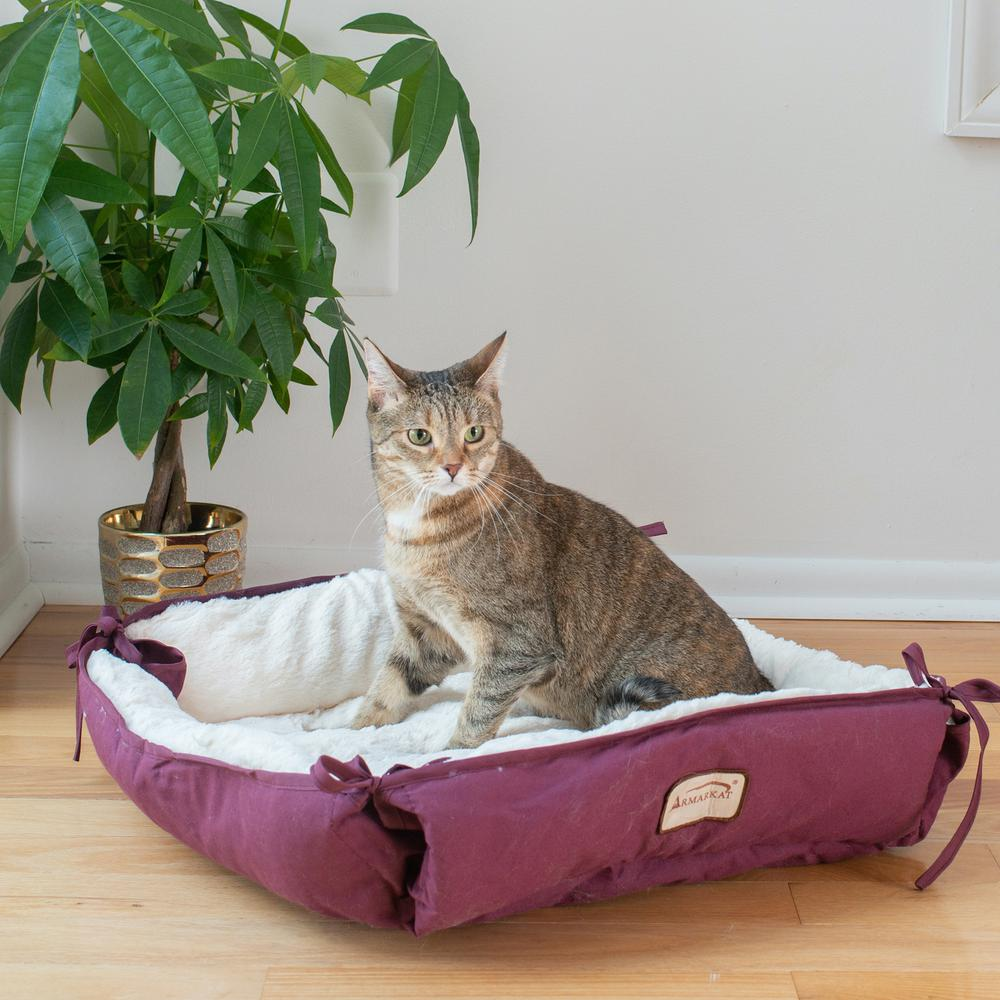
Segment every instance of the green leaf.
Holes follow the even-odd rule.
[[[269,379],[269,383],[272,395],[276,402],[283,412],[287,414],[290,409],[290,394],[287,386],[283,386],[275,377],[272,372]]]
[[[43,359],[42,364],[43,375],[42,376],[42,385],[45,398],[51,408],[52,402],[52,389],[55,367],[55,361]]]
[[[92,53],[82,53],[80,61],[81,76],[79,86],[79,98],[103,123],[110,142],[119,156],[143,156],[147,148],[147,133],[145,127],[125,106],[114,92]]]
[[[0,231],[7,245],[15,244],[21,237],[41,198],[73,113],[80,74],[80,57],[74,16],[72,10],[63,17],[51,20],[37,32],[17,55],[13,64],[8,69],[0,91]]]
[[[80,57],[80,100],[101,120],[113,152],[120,156],[140,157],[144,155],[147,148],[147,136],[146,127],[121,101],[113,90],[92,52],[84,52]]]
[[[326,137],[301,104],[297,104],[298,116],[306,130],[324,167],[346,203],[348,214],[353,211],[354,197],[353,188],[349,179],[339,163]]]
[[[172,254],[165,285],[158,304],[162,304],[170,298],[180,289],[191,274],[200,259],[201,254],[203,230],[201,226],[197,226],[189,231],[177,244]]]
[[[173,412],[169,418],[171,421],[191,419],[205,413],[208,407],[208,396],[207,392],[202,392],[190,397]]]
[[[19,269],[18,260],[21,249],[21,241],[16,242],[12,251],[8,251],[6,245],[0,240],[0,298],[5,293],[12,279],[16,280],[15,273]]]
[[[291,377],[295,352],[293,342],[291,325],[285,309],[274,297],[264,292],[258,292],[254,304],[256,330],[265,350],[274,376],[283,387],[287,385]]]
[[[124,261],[121,270],[122,282],[129,295],[138,306],[147,309],[152,309],[156,301],[155,289],[147,274],[130,261]]]
[[[278,145],[280,112],[283,104],[276,95],[271,95],[253,106],[242,119],[231,179],[231,187],[234,194],[241,190],[256,177],[274,155]]]
[[[315,387],[318,383],[305,371],[297,367],[293,367],[290,380],[292,383]]]
[[[77,352],[61,341],[56,341],[54,345],[41,356],[43,361],[48,360],[68,362],[71,361],[82,361],[84,360]]]
[[[232,8],[237,13],[244,23],[254,28],[273,44],[279,39],[279,30],[263,18],[257,15],[239,8]],[[295,36],[286,30],[281,37],[279,51],[293,59],[308,52],[307,47]]]
[[[172,373],[171,380],[171,390],[172,402],[176,402],[193,390],[205,375],[205,370],[182,357]]]
[[[244,218],[232,216],[222,216],[209,220],[208,226],[227,240],[236,245],[253,251],[260,254],[265,254],[271,249],[271,243],[267,236],[254,226],[252,222]]]
[[[240,310],[240,290],[232,257],[224,242],[210,228],[205,231],[210,275],[212,279],[226,325],[231,334],[235,333]]]
[[[106,355],[110,355],[133,342],[138,336],[147,322],[147,318],[119,312],[112,312],[107,320],[97,320],[93,326],[93,335],[90,347],[89,358],[92,361]]]
[[[11,283],[20,283],[29,280],[41,274],[43,270],[42,260],[35,260],[26,260],[16,266],[10,279]]]
[[[200,326],[165,317],[162,321],[167,336],[176,349],[191,361],[205,369],[243,379],[262,380],[266,377],[248,356],[219,336]]]
[[[42,29],[48,26],[54,19],[54,15],[50,14],[29,22],[14,23],[3,27],[5,33],[0,41],[0,86],[1,88],[11,68],[16,61],[17,57]]]
[[[282,81],[287,94],[292,94],[303,86],[315,93],[319,85],[325,78],[327,70],[327,57],[315,53],[307,52],[287,64],[281,71]]]
[[[469,100],[459,84],[459,101],[457,115],[458,128],[466,167],[468,189],[470,201],[471,229],[470,241],[475,236],[478,219],[480,147],[477,130],[470,116]]]
[[[390,34],[419,35],[426,38],[430,37],[426,31],[405,16],[391,13],[377,13],[363,16],[343,26],[342,30],[359,30],[371,33]]]
[[[287,259],[277,261],[271,266],[248,269],[287,291],[294,296],[307,298],[336,296],[336,292],[331,283],[329,270],[325,273],[317,268],[310,268],[304,271],[298,269]]]
[[[200,226],[204,220],[203,215],[189,205],[176,205],[165,212],[156,216],[156,227],[163,229],[191,229]]]
[[[249,57],[251,53],[251,47],[247,33],[236,9],[217,0],[203,0],[206,8],[227,35],[232,42],[245,56]]]
[[[197,315],[206,310],[211,305],[212,301],[208,295],[200,289],[189,289],[173,295],[159,310],[160,315],[184,316]]]
[[[360,370],[364,379],[367,380],[368,376],[368,369],[361,350],[360,350],[355,336],[351,336],[351,347]]]
[[[108,316],[108,302],[97,248],[86,222],[79,211],[67,197],[57,192],[46,192],[40,199],[32,220],[33,233],[50,266],[68,282],[82,302],[101,317]]]
[[[321,196],[320,203],[321,208],[335,213],[346,216],[350,214],[347,209],[326,196]]]
[[[277,165],[294,239],[304,266],[308,265],[314,253],[319,230],[320,192],[320,178],[317,152],[308,132],[290,103],[282,101],[280,107],[280,140],[277,152]]]
[[[134,188],[119,177],[97,166],[81,160],[59,158],[55,161],[49,181],[47,189],[78,199],[101,204],[141,204],[144,199]]]
[[[436,52],[426,68],[415,98],[410,151],[403,185],[399,195],[404,195],[423,179],[433,166],[444,148],[457,112],[458,102],[458,85],[448,69],[440,52]]]
[[[71,348],[81,359],[86,359],[89,354],[92,336],[92,324],[90,312],[63,280],[44,282],[39,299],[39,313],[42,320],[58,339]]]
[[[322,322],[327,325],[338,331],[343,331],[345,323],[345,315],[336,298],[330,297],[323,302],[314,310],[313,315]]]
[[[208,376],[207,391],[207,408],[208,412],[207,433],[207,442],[210,467],[214,467],[224,446],[228,425],[228,418],[226,404],[228,381],[225,377],[210,372]]]
[[[302,336],[316,355],[324,364],[328,364],[328,360],[325,352],[320,347],[305,326],[301,326],[301,330]]]
[[[171,373],[169,359],[158,331],[149,327],[131,354],[125,366],[117,408],[117,414],[122,436],[127,446],[137,457],[141,457],[162,424],[171,401]]]
[[[412,122],[415,98],[424,74],[424,68],[403,79],[398,92],[396,108],[394,116],[392,132],[392,147],[390,164],[394,163],[409,150],[411,141]]]
[[[210,123],[197,91],[187,74],[171,52],[152,34],[135,23],[97,6],[85,5],[80,8],[93,49],[99,63],[121,100],[198,179],[206,187],[215,188],[218,177],[218,155]]]
[[[220,59],[194,68],[193,71],[210,79],[249,93],[262,93],[275,89],[277,84],[272,74],[259,63],[248,59],[232,57]]]
[[[147,21],[171,34],[202,46],[222,52],[223,47],[204,15],[199,11],[177,0],[117,0],[123,7],[139,15]]]
[[[0,387],[16,408],[20,412],[25,375],[34,348],[37,323],[38,289],[35,285],[26,294],[8,318],[0,348]]]
[[[123,366],[106,379],[94,394],[87,410],[86,419],[88,444],[92,444],[113,428],[117,421],[117,410],[121,386],[125,370]]]
[[[233,131],[233,116],[231,107],[227,107],[223,114],[219,115],[212,126],[217,148],[220,158],[220,171],[222,159],[229,153],[232,145]]]
[[[393,45],[375,64],[361,89],[366,92],[404,78],[424,67],[436,50],[438,44],[432,40],[419,38],[408,38]]]
[[[261,199],[247,209],[243,218],[245,223],[253,230],[260,232],[270,230],[274,221],[279,195],[271,195]]]
[[[329,399],[333,431],[334,435],[342,422],[350,391],[351,374],[345,334],[342,330],[336,336],[329,351]]]
[[[362,93],[360,89],[368,76],[356,61],[340,56],[328,56],[323,57],[327,60],[324,75],[324,80],[336,88],[349,96],[353,96],[370,104],[371,100],[369,93]]]
[[[265,168],[260,171],[251,181],[244,186],[244,190],[259,193],[268,193],[277,192],[280,190],[272,174]],[[249,213],[250,209],[248,209],[245,215]]]
[[[266,399],[267,382],[250,382],[246,389],[242,403],[238,425],[238,431],[247,430],[252,430],[253,421]]]

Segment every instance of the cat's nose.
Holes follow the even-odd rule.
[[[443,466],[444,470],[448,473],[452,481],[453,481],[462,467],[462,463],[455,463],[453,464],[446,464]]]

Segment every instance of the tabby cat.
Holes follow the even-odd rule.
[[[569,489],[548,483],[525,456],[503,439],[499,387],[506,353],[503,334],[473,357],[442,371],[405,370],[366,340],[372,465],[385,520],[385,562],[401,622],[391,655],[374,680],[354,722],[355,728],[392,724],[404,719],[418,695],[459,668],[474,673],[450,747],[475,747],[494,736],[518,697],[538,714],[566,719],[582,729],[599,726],[640,709],[654,709],[675,701],[726,692],[751,693],[769,690],[737,628],[723,610],[654,544],[616,512]]]

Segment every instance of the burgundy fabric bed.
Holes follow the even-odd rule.
[[[778,700],[758,705],[736,705],[619,733],[554,745],[390,769],[375,777],[361,758],[345,761],[321,755],[308,774],[252,770],[173,750],[138,738],[87,671],[89,655],[102,648],[156,676],[176,697],[185,681],[184,653],[151,640],[132,641],[123,629],[136,618],[158,614],[159,604],[121,621],[109,607],[67,652],[70,668],[77,668],[78,746],[83,715],[100,759],[120,787],[154,822],[191,847],[293,902],[332,916],[425,934],[463,923],[488,920],[537,907],[602,899],[659,885],[717,879],[758,867],[828,862],[918,842],[928,834],[947,788],[967,759],[971,720],[985,745],[988,733],[975,701],[1000,701],[1000,686],[975,679],[953,687],[928,671],[918,645],[903,653],[915,688]],[[928,886],[952,860],[973,822],[981,790],[982,757],[968,813],[949,844],[916,885]],[[236,593],[232,597],[272,594],[316,581],[297,582]]]

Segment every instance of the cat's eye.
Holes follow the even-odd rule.
[[[481,440],[484,435],[484,427],[480,425],[473,425],[466,430],[464,436],[464,440],[469,443],[475,443]]]
[[[408,431],[408,438],[411,443],[418,446],[425,446],[430,444],[431,440],[431,435],[429,431],[423,428],[413,428]]]

